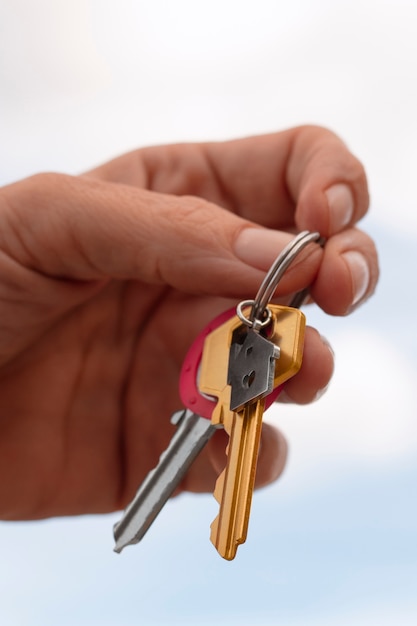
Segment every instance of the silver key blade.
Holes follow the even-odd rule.
[[[144,481],[140,486],[132,502],[127,506],[121,519],[114,527],[114,535],[116,542],[114,551],[120,553],[125,546],[137,543],[141,540],[200,452],[219,426],[212,425],[209,419],[203,418],[189,410],[175,412],[170,421],[178,426],[167,449],[163,452],[156,467],[148,473]]]

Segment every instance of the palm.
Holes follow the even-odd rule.
[[[37,339],[28,353],[21,354],[8,375],[0,381],[0,395],[12,420],[7,426],[15,444],[13,448],[12,471],[18,473],[18,484],[14,486],[17,501],[26,503],[27,511],[16,511],[17,517],[78,513],[83,510],[102,512],[123,506],[150,467],[155,463],[171,434],[169,415],[181,406],[178,394],[178,376],[184,354],[194,335],[222,305],[214,300],[209,304],[202,298],[186,296],[164,288],[150,288],[130,281],[110,284],[80,307],[58,320],[51,330]],[[10,441],[7,449],[0,452],[0,456],[6,464]],[[10,465],[4,469],[6,474],[10,472]]]

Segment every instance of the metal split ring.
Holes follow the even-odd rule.
[[[314,242],[323,243],[320,234],[316,232],[303,231],[296,236],[282,251],[272,265],[265,277],[254,300],[247,300],[240,303],[237,307],[237,315],[241,321],[255,330],[258,331],[269,324],[271,318],[271,314],[267,306],[274,294],[279,282],[286,270],[299,254],[309,243]],[[289,306],[300,307],[308,294],[308,288],[295,294]],[[249,318],[244,315],[242,309],[246,306],[252,306]]]

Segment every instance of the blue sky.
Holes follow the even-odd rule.
[[[333,319],[313,309],[307,311],[308,321],[328,337],[336,351],[336,373],[327,395],[310,407],[275,406],[266,416],[284,430],[290,443],[289,463],[280,482],[255,494],[248,540],[232,563],[222,561],[209,543],[209,526],[217,511],[212,496],[183,496],[169,503],[141,545],[113,554],[112,526],[118,515],[0,525],[0,624],[10,626],[132,626],[137,624],[301,626],[414,626],[417,622],[417,417],[415,392],[417,341],[415,329],[417,212],[415,186],[417,131],[417,55],[415,2],[358,0],[278,3],[270,0],[197,3],[185,0],[100,1],[20,0],[0,6],[0,184],[43,170],[79,171],[139,145],[186,140],[227,138],[274,130],[307,122],[329,126],[341,135],[368,168],[373,206],[364,226],[377,240],[381,259],[381,281],[375,297],[349,319]]]

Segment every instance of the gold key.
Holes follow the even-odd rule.
[[[265,401],[264,397],[258,397],[248,403],[240,410],[235,412],[230,409],[231,387],[228,383],[228,363],[233,334],[243,323],[235,317],[208,335],[205,341],[200,372],[199,386],[200,392],[219,398],[211,417],[214,425],[222,424],[229,435],[229,443],[226,450],[227,458],[226,467],[217,480],[214,495],[220,506],[219,514],[211,525],[211,540],[221,556],[229,561],[235,557],[238,546],[246,540],[257,462]],[[271,322],[267,329],[267,339],[279,348],[279,356],[275,361],[273,384],[274,389],[296,374],[301,365],[304,340],[305,316],[297,309],[272,304],[268,306],[271,314]],[[247,378],[248,384],[256,377],[256,371],[252,371]]]

